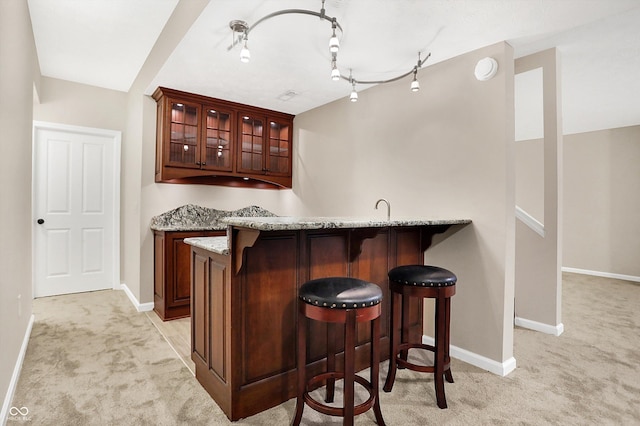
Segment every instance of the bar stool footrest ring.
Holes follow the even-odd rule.
[[[404,343],[399,345],[396,356],[396,360],[397,368],[405,368],[413,371],[433,373],[435,372],[435,365],[426,366],[413,363],[403,359],[399,356],[402,351],[407,351],[410,349],[418,349],[430,351],[435,354],[435,346],[419,343]],[[447,361],[443,367],[443,371],[449,370],[450,366],[450,361]]]
[[[311,397],[307,389],[304,393],[305,403],[315,410],[326,415],[335,416],[344,416],[344,407],[336,407],[327,405],[319,402]],[[355,381],[365,388],[369,394],[369,398],[362,403],[354,407],[354,415],[359,415],[369,410],[375,404],[375,399],[373,395],[371,383],[364,378],[356,374],[355,377]],[[340,372],[327,372],[315,376],[308,380],[307,384],[307,388],[312,386],[327,379],[344,379],[344,374]]]

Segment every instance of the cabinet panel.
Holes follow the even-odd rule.
[[[165,269],[164,234],[156,234],[154,238],[154,297],[164,298],[164,287],[165,277],[164,273]]]
[[[193,261],[191,269],[194,298],[192,304],[192,320],[191,324],[192,336],[192,357],[198,357],[207,366],[209,359],[209,341],[208,337],[209,333],[209,299],[208,295],[209,283],[209,270],[208,265],[209,261],[209,257],[194,252],[193,257]]]
[[[208,345],[208,350],[211,355],[209,365],[210,370],[215,373],[220,380],[226,383],[228,379],[226,373],[228,369],[227,346],[227,332],[228,326],[227,321],[229,298],[227,276],[228,263],[219,262],[212,258],[209,258],[209,287],[210,325],[210,341]]]
[[[352,245],[362,240],[361,251],[358,257],[354,260],[352,268],[352,276],[377,284],[381,288],[383,295],[383,302],[385,307],[382,311],[381,318],[382,327],[381,332],[381,338],[388,337],[387,333],[389,321],[390,296],[388,279],[389,235],[388,230],[382,230],[373,237],[361,239],[358,235],[360,231],[354,230],[351,237]],[[371,340],[371,328],[369,323],[358,323],[357,344],[363,344]]]
[[[349,244],[349,231],[337,230],[328,231],[305,232],[304,248],[302,250],[303,257],[301,270],[309,275],[301,277],[301,283],[314,279],[336,276],[349,276],[349,258],[348,254]],[[314,338],[307,339],[307,360],[314,361],[326,357],[327,343],[327,323],[307,320],[308,334]],[[336,327],[336,351],[342,351],[344,347],[344,327]]]
[[[403,228],[394,230],[393,229],[392,236],[395,240],[396,253],[395,258],[391,259],[392,264],[389,268],[401,265],[424,264],[424,254],[421,248],[422,244],[421,239],[421,231],[417,228]],[[410,341],[415,342],[420,342],[422,335],[423,307],[423,301],[418,298],[411,298],[409,306],[410,328]]]
[[[348,263],[348,231],[341,231],[325,232],[321,231],[319,232],[305,232],[305,248],[303,252],[304,257],[303,261],[308,274],[303,281],[333,276],[349,276]]]
[[[243,375],[241,385],[246,385],[264,378],[295,369],[295,327],[290,326],[297,321],[297,295],[296,278],[297,262],[296,258],[297,240],[296,234],[286,233],[259,239],[253,247],[245,249],[243,262],[241,294],[242,318],[242,353]]]

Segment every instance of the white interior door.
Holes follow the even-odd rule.
[[[119,288],[119,170],[120,132],[35,122],[34,127],[34,157],[33,170],[34,194],[33,198],[34,242],[34,296],[39,297],[114,288]]]

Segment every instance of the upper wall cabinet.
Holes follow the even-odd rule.
[[[293,115],[160,87],[152,94],[157,103],[156,182],[210,184],[262,188],[291,188],[291,179]]]

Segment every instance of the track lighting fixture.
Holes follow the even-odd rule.
[[[244,40],[244,44],[241,50],[240,54],[240,58],[241,62],[246,63],[248,63],[250,59],[250,52],[247,44],[248,38],[245,32]]]
[[[350,70],[349,79],[352,85],[352,90],[349,98],[351,102],[357,102],[358,98],[358,94],[355,88],[355,81],[352,76],[352,70]]]
[[[410,86],[410,90],[414,92],[419,91],[420,87],[419,81],[417,79],[417,69],[415,69],[413,73],[414,74],[413,79]]]
[[[333,56],[331,64],[331,79],[335,81],[339,81],[341,77],[341,75],[336,63],[336,53],[334,53]]]
[[[358,98],[358,94],[355,88],[355,83],[352,83],[352,90],[349,98],[351,102],[357,102]]]
[[[338,52],[340,45],[338,37],[336,35],[336,31],[337,23],[336,18],[332,18],[332,36],[330,37],[329,44],[329,49],[332,54],[336,54]]]
[[[420,88],[420,84],[417,78],[417,72],[422,66],[426,60],[430,57],[430,52],[423,61],[419,51],[417,63],[412,69],[405,73],[396,77],[384,80],[359,80],[353,77],[351,71],[348,78],[341,74],[337,64],[337,55],[340,48],[340,41],[335,30],[343,31],[341,26],[338,22],[336,17],[331,17],[326,15],[324,6],[325,0],[322,0],[322,4],[320,12],[301,9],[287,9],[276,11],[261,18],[250,26],[244,21],[238,20],[232,20],[229,25],[233,33],[233,43],[227,48],[230,50],[238,44],[242,44],[240,55],[241,62],[249,62],[251,56],[247,45],[248,39],[248,34],[264,21],[281,15],[292,14],[298,14],[314,16],[331,23],[331,35],[329,39],[329,52],[331,56],[331,71],[330,76],[333,81],[346,80],[351,84],[352,88],[349,98],[352,102],[356,102],[358,98],[358,94],[355,88],[356,84],[368,85],[390,83],[401,79],[413,73],[413,79],[410,85],[410,91],[417,92]]]

